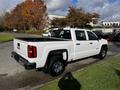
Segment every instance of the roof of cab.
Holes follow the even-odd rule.
[[[60,29],[65,30],[84,30],[89,31],[89,29],[76,28],[64,27],[66,28],[53,28],[53,30],[62,30]]]

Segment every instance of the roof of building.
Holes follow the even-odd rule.
[[[65,18],[65,16],[55,15],[48,15],[49,19],[51,20],[55,18]]]

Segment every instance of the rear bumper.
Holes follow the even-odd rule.
[[[12,52],[11,55],[11,57],[15,58],[14,59],[25,67],[25,69],[29,69],[27,70],[31,69],[35,69],[36,67],[36,63],[31,63],[27,60],[15,52]]]

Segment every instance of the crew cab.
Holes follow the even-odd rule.
[[[19,62],[27,69],[35,69],[42,68],[44,72],[46,72],[54,76],[56,76],[62,74],[65,69],[65,68],[69,61],[70,62],[88,57],[97,55],[100,59],[106,58],[105,57],[107,53],[108,45],[107,40],[102,39],[97,37],[97,35],[91,31],[90,30],[74,28],[65,28],[61,29],[57,28],[54,28],[51,32],[51,37],[30,38],[15,38],[14,41],[14,50],[12,53],[12,57],[13,57]]]

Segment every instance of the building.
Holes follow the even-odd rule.
[[[51,20],[53,20],[55,18],[65,18],[65,16],[55,15],[48,15],[49,19],[48,23],[49,21],[49,25],[48,28],[51,28]]]
[[[95,26],[93,30],[100,30],[105,33],[110,33],[118,31],[120,31],[120,21],[116,21],[110,20],[112,21],[108,20],[110,21],[101,21],[97,24],[95,25],[96,27]]]
[[[52,20],[55,18],[65,18],[65,16],[55,15],[48,15],[49,19]]]
[[[98,30],[103,32],[104,33],[110,33],[116,31],[120,31],[120,21],[118,20],[119,21],[115,20],[106,20],[102,21],[98,21],[98,22],[99,23],[95,24],[92,22],[91,22],[88,24],[92,26],[93,28],[94,26],[93,30]],[[51,21],[52,20],[55,18],[65,18],[65,16],[55,15],[48,15],[49,17],[49,24]],[[50,25],[49,28],[51,27]]]
[[[102,21],[102,25],[105,27],[120,27],[120,21]]]

